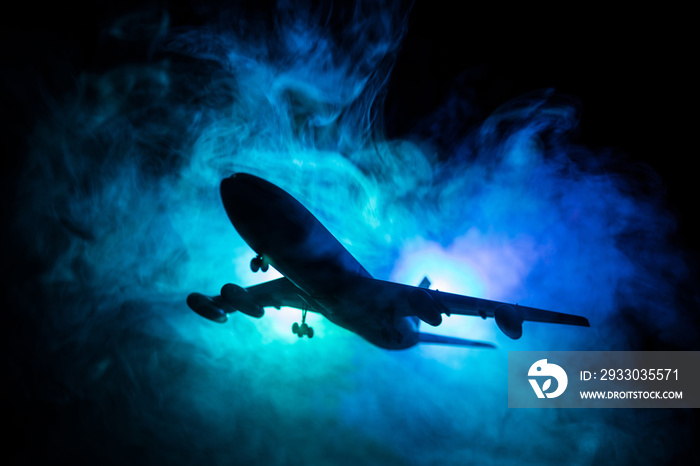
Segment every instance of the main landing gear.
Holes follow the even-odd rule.
[[[251,270],[255,273],[259,271],[259,270],[263,272],[267,272],[269,268],[269,264],[265,261],[261,255],[257,256],[251,260],[250,265]]]
[[[295,322],[292,326],[293,333],[297,334],[299,338],[303,337],[305,335],[312,339],[314,335],[314,331],[312,327],[307,325],[305,322],[307,311],[303,309],[302,314],[302,321],[301,325]]]

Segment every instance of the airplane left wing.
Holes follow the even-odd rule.
[[[292,307],[300,309],[307,308],[310,300],[303,291],[298,288],[286,278],[280,278],[245,288],[249,298],[262,307],[274,307],[278,309],[283,306]]]
[[[309,305],[310,299],[285,277],[245,288],[229,283],[223,286],[220,295],[209,297],[199,293],[191,293],[186,300],[188,306],[197,313],[210,320],[220,323],[226,322],[227,314],[237,311],[242,312],[252,317],[260,318],[264,315],[264,307],[272,306],[278,308],[285,306],[311,310]]]
[[[589,321],[585,317],[500,302],[477,298],[418,287],[363,277],[359,279],[358,286],[366,293],[371,293],[376,301],[383,301],[385,305],[391,305],[396,315],[409,316],[416,316],[425,322],[433,326],[439,325],[442,321],[442,314],[450,315],[452,314],[478,316],[484,319],[491,317],[495,319],[498,326],[506,335],[513,339],[521,338],[523,321],[540,322],[589,327]]]

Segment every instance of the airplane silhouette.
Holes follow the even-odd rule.
[[[523,321],[554,323],[590,327],[588,320],[584,317],[432,290],[426,277],[418,287],[374,279],[340,243],[300,202],[280,188],[258,177],[243,173],[236,173],[221,182],[220,190],[223,204],[231,222],[240,235],[257,254],[250,262],[251,270],[266,272],[271,264],[284,277],[245,288],[230,283],[223,286],[219,296],[209,297],[193,292],[185,300],[191,309],[205,318],[221,323],[227,321],[227,314],[238,311],[258,319],[264,315],[264,307],[290,307],[302,310],[302,322],[293,324],[292,331],[300,337],[313,338],[313,328],[305,323],[307,311],[319,313],[335,324],[354,332],[376,346],[387,349],[406,349],[420,342],[475,347],[495,347],[490,343],[419,332],[420,320],[434,327],[442,323],[442,313],[494,318],[499,329],[511,339],[521,338]]]

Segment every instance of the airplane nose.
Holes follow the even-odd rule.
[[[244,173],[235,173],[229,177],[221,180],[220,191],[222,201],[231,221],[236,225],[240,221],[247,221],[259,215],[260,208],[259,189],[258,187],[260,179],[252,175]]]
[[[238,174],[234,174],[229,177],[222,180],[220,186],[221,196],[224,201],[237,197],[241,191],[242,177]]]
[[[224,200],[231,197],[234,193],[236,181],[235,178],[235,174],[229,177],[222,180],[220,186],[220,190],[221,198]]]
[[[221,181],[220,189],[223,205],[232,224],[247,243],[256,251],[269,251],[281,242],[288,245],[300,243],[308,234],[308,230],[314,223],[314,217],[290,195],[280,188],[265,180],[256,176],[244,173],[236,173]]]
[[[226,200],[244,195],[248,192],[257,191],[263,181],[258,177],[245,173],[235,173],[221,181],[220,189],[222,198]]]

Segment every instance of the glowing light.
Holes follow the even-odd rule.
[[[437,243],[418,240],[410,245],[399,258],[395,265],[391,275],[391,279],[406,284],[418,285],[426,275],[432,283],[431,288],[449,292],[478,296],[483,295],[485,289],[485,285],[476,268],[469,258],[458,256],[443,248]]]

